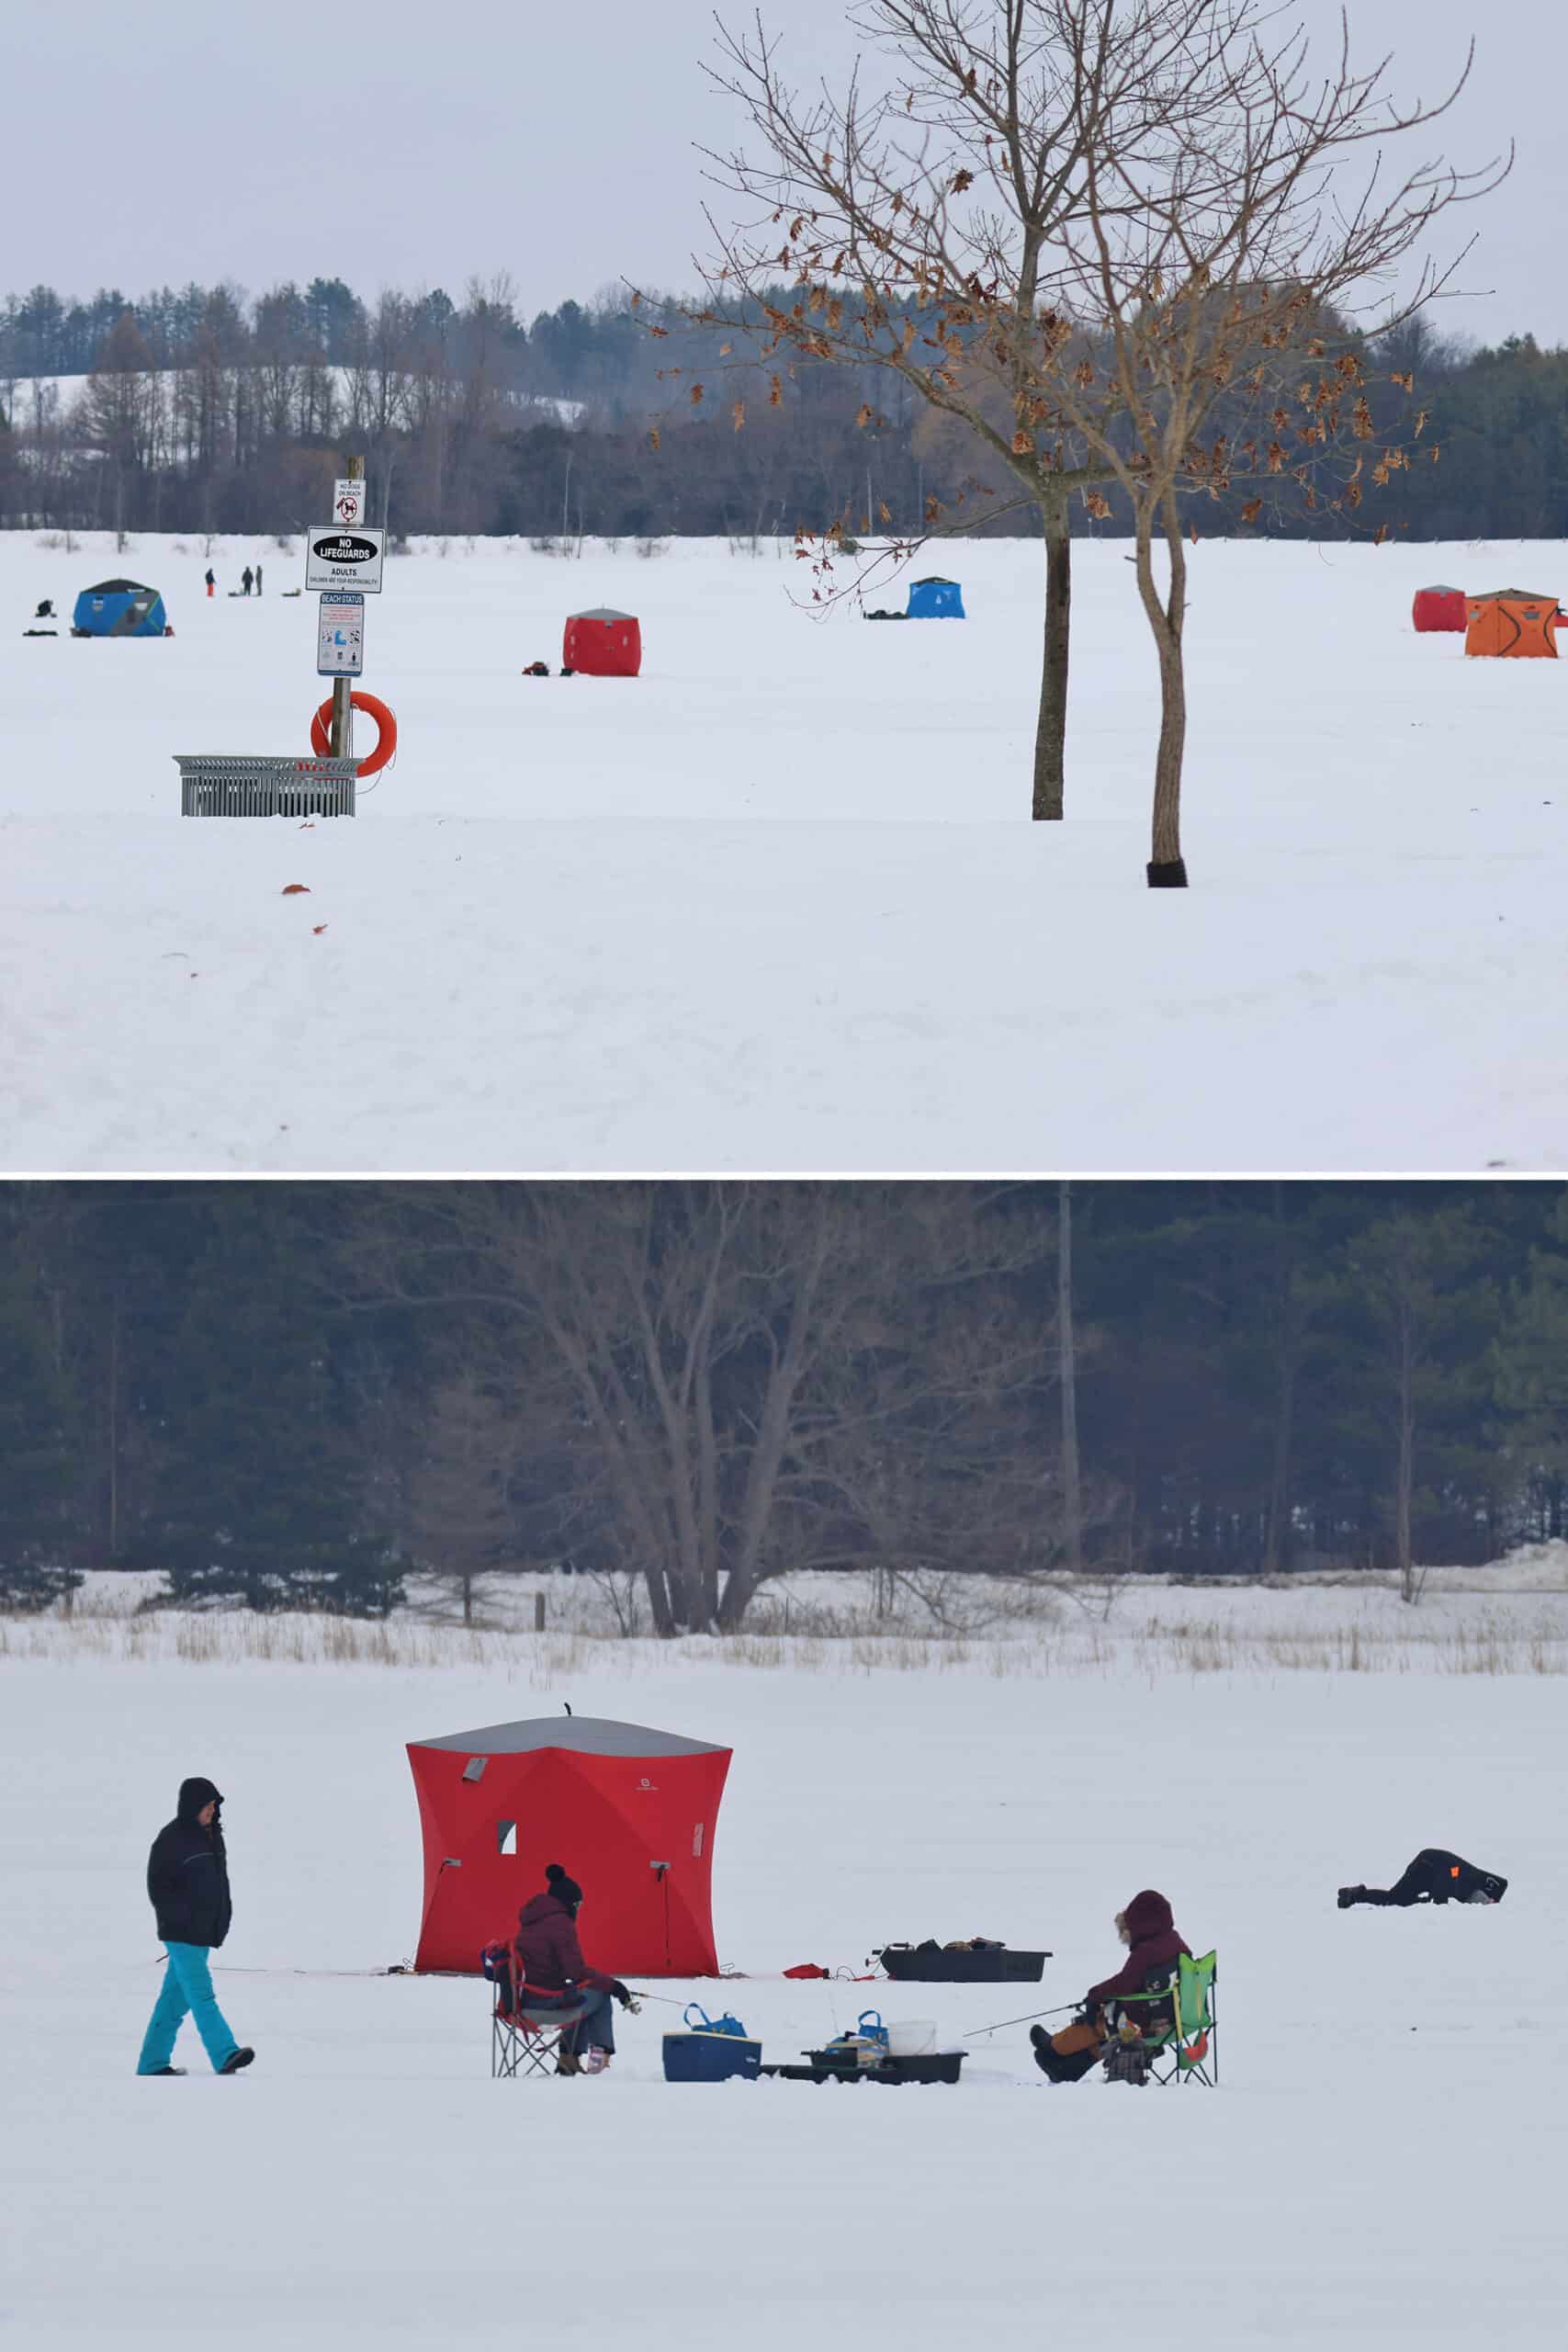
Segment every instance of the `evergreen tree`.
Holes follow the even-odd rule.
[[[13,1265],[0,1270],[0,1358],[8,1372],[0,1387],[0,1606],[26,1610],[40,1609],[75,1589],[82,1575],[64,1560],[70,1539],[69,1504],[73,1479],[70,1441],[73,1400],[59,1369],[39,1306]]]
[[[310,1272],[299,1258],[287,1203],[252,1193],[237,1215],[217,1218],[208,1250],[190,1273],[186,1308],[175,1343],[179,1385],[170,1403],[161,1507],[141,1539],[146,1559],[166,1569],[173,1596],[186,1602],[236,1596],[252,1608],[319,1607],[354,1614],[385,1614],[402,1599],[402,1569],[384,1540],[364,1527],[355,1449],[328,1343],[310,1295]]]

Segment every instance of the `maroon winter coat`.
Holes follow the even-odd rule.
[[[568,1985],[592,1985],[609,1990],[616,1981],[590,1966],[582,1955],[571,1910],[556,1894],[547,1891],[532,1898],[519,1912],[519,1930],[514,1945],[527,1986],[542,1991],[564,1990]]]
[[[1148,1974],[1189,1953],[1189,1947],[1176,1931],[1170,1904],[1162,1894],[1149,1889],[1140,1892],[1128,1905],[1124,1917],[1131,1940],[1129,1954],[1124,1965],[1112,1976],[1090,1988],[1086,1999],[1092,2004],[1100,2004],[1125,1995],[1142,1993]]]

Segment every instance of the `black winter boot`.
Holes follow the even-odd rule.
[[[188,2070],[171,2064],[167,2064],[156,2069],[147,2070],[149,2075],[154,2076],[177,2077],[184,2076]]]
[[[255,2055],[254,2049],[247,2047],[238,2047],[230,2053],[219,2070],[221,2075],[234,2075],[253,2063]]]
[[[1341,1910],[1348,1908],[1366,1898],[1367,1889],[1361,1885],[1339,1888],[1337,1894],[1337,1907]]]

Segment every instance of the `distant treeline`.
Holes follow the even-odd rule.
[[[409,1560],[467,1581],[482,1569],[552,1566],[644,1583],[661,1627],[735,1623],[770,1577],[829,1566],[1034,1575],[1069,1563],[1207,1576],[1397,1564],[1405,1523],[1417,1563],[1474,1563],[1564,1529],[1568,1449],[1568,1189],[1557,1184],[1105,1183],[1020,1185],[397,1183],[344,1186],[123,1182],[17,1184],[0,1191],[0,1600],[45,1597],[85,1566],[159,1567],[185,1598],[378,1610],[395,1601]],[[1063,1452],[1063,1373],[1074,1365],[1081,1454],[1075,1508]]]
[[[509,281],[471,282],[458,302],[441,290],[363,300],[340,279],[319,279],[246,299],[233,287],[166,288],[134,301],[113,289],[79,302],[41,286],[0,304],[0,525],[39,528],[292,533],[319,521],[338,456],[352,447],[370,460],[374,515],[401,533],[743,537],[828,527],[916,530],[932,497],[970,515],[1005,499],[1006,486],[969,435],[883,373],[802,362],[779,383],[717,333],[680,331],[660,341],[622,293],[522,319]],[[1475,351],[1445,342],[1419,322],[1377,356],[1393,373],[1416,372],[1425,454],[1362,518],[1415,538],[1568,537],[1568,350],[1543,350],[1529,336]],[[1265,518],[1270,533],[1322,537],[1346,526],[1284,503]],[[1199,531],[1240,531],[1241,493],[1190,506]],[[1032,516],[1005,514],[985,528],[1032,533]]]

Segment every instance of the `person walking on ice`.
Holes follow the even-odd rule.
[[[213,597],[215,593],[215,574],[209,566],[205,575],[205,582],[207,594],[209,599]]]
[[[247,565],[242,572],[242,592],[243,596],[248,598],[252,594],[254,574],[251,568]]]
[[[254,570],[254,582],[256,594],[260,596],[263,592],[263,568],[259,560]]]
[[[180,1785],[176,1817],[160,1831],[148,1856],[147,1888],[155,1914],[157,1933],[167,1950],[166,1973],[142,2042],[137,2071],[140,2075],[179,2075],[186,2071],[172,2063],[177,2031],[187,2014],[193,2018],[214,2072],[231,2075],[254,2062],[254,2050],[240,2045],[219,2007],[210,1980],[209,1953],[224,1942],[231,1921],[231,1906],[225,1847],[220,1818],[222,1797],[210,1780],[193,1776]]]

